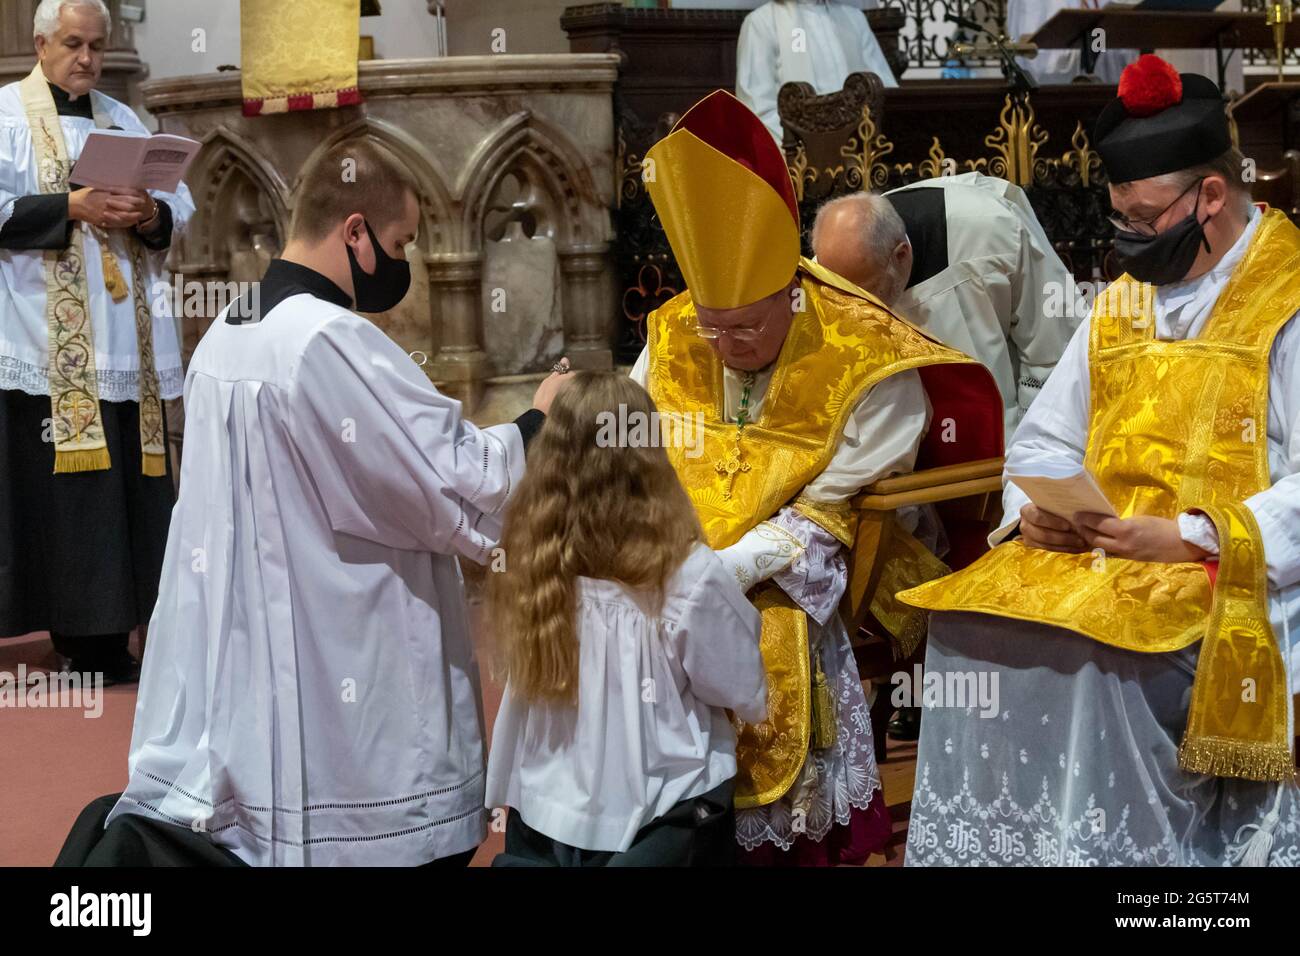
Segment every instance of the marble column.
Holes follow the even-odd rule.
[[[481,400],[486,379],[491,373],[491,364],[482,344],[481,321],[481,257],[479,253],[433,255],[427,261],[431,299],[441,317],[433,319],[435,328],[439,330],[437,352],[426,367],[430,378],[443,384],[443,390],[472,408]]]
[[[612,365],[610,316],[617,310],[609,275],[608,242],[566,248],[560,252],[565,312],[565,352],[573,368],[609,369]]]

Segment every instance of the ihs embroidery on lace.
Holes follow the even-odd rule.
[[[1086,807],[1076,819],[1064,819],[1053,802],[1048,778],[1043,776],[1039,799],[1030,807],[1022,807],[1011,795],[1009,774],[1002,773],[999,797],[987,804],[977,799],[970,786],[969,770],[964,771],[961,791],[945,798],[931,789],[929,764],[922,766],[912,800],[906,852],[909,864],[965,866],[1146,866],[1201,865],[1195,858],[1185,860],[1168,829],[1159,843],[1142,846],[1129,831],[1131,805],[1126,803],[1118,810],[1118,821],[1109,821],[1095,794],[1089,794]],[[1300,852],[1293,838],[1270,857],[1270,866],[1300,866]],[[1300,804],[1292,800],[1289,817],[1278,823],[1278,835],[1300,836]],[[1224,834],[1225,842],[1233,839],[1234,834]]]

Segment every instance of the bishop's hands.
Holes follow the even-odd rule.
[[[1211,555],[1207,552],[1183,539],[1177,520],[1148,515],[1140,515],[1123,519],[1099,514],[1079,513],[1073,522],[1039,509],[1031,503],[1021,508],[1020,533],[1026,545],[1046,550],[1068,553],[1079,553],[1100,550],[1108,556],[1139,561],[1172,563],[1201,561]]]
[[[109,190],[86,187],[72,191],[69,195],[69,218],[86,222],[91,225],[106,229],[142,227],[146,229],[158,219],[158,204],[145,190]]]
[[[573,377],[570,371],[567,358],[563,358],[554,366],[555,370],[542,381],[536,391],[531,406],[549,415],[551,405],[557,395],[572,382]]]

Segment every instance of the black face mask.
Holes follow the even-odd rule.
[[[366,227],[376,259],[374,273],[366,273],[360,266],[351,246],[346,246],[349,260],[354,291],[355,307],[357,311],[371,313],[385,312],[399,304],[408,292],[411,281],[410,265],[408,261],[391,257],[383,249],[378,238],[366,221]]]
[[[1164,285],[1182,280],[1191,268],[1201,244],[1209,253],[1210,245],[1203,231],[1204,223],[1198,220],[1194,209],[1191,214],[1168,229],[1153,236],[1148,236],[1125,230],[1116,230],[1114,245],[1117,262],[1122,269],[1138,281],[1157,285]]]

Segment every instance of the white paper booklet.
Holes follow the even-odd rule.
[[[126,131],[97,129],[91,132],[70,176],[70,182],[79,186],[107,189],[143,189],[174,192],[201,145],[198,141],[185,137],[168,134],[145,135]]]
[[[1088,469],[1076,464],[1039,463],[1033,466],[1035,474],[1017,474],[1008,470],[1007,477],[1027,494],[1034,505],[1041,510],[1072,521],[1077,513],[1097,513],[1109,516],[1118,516]]]

